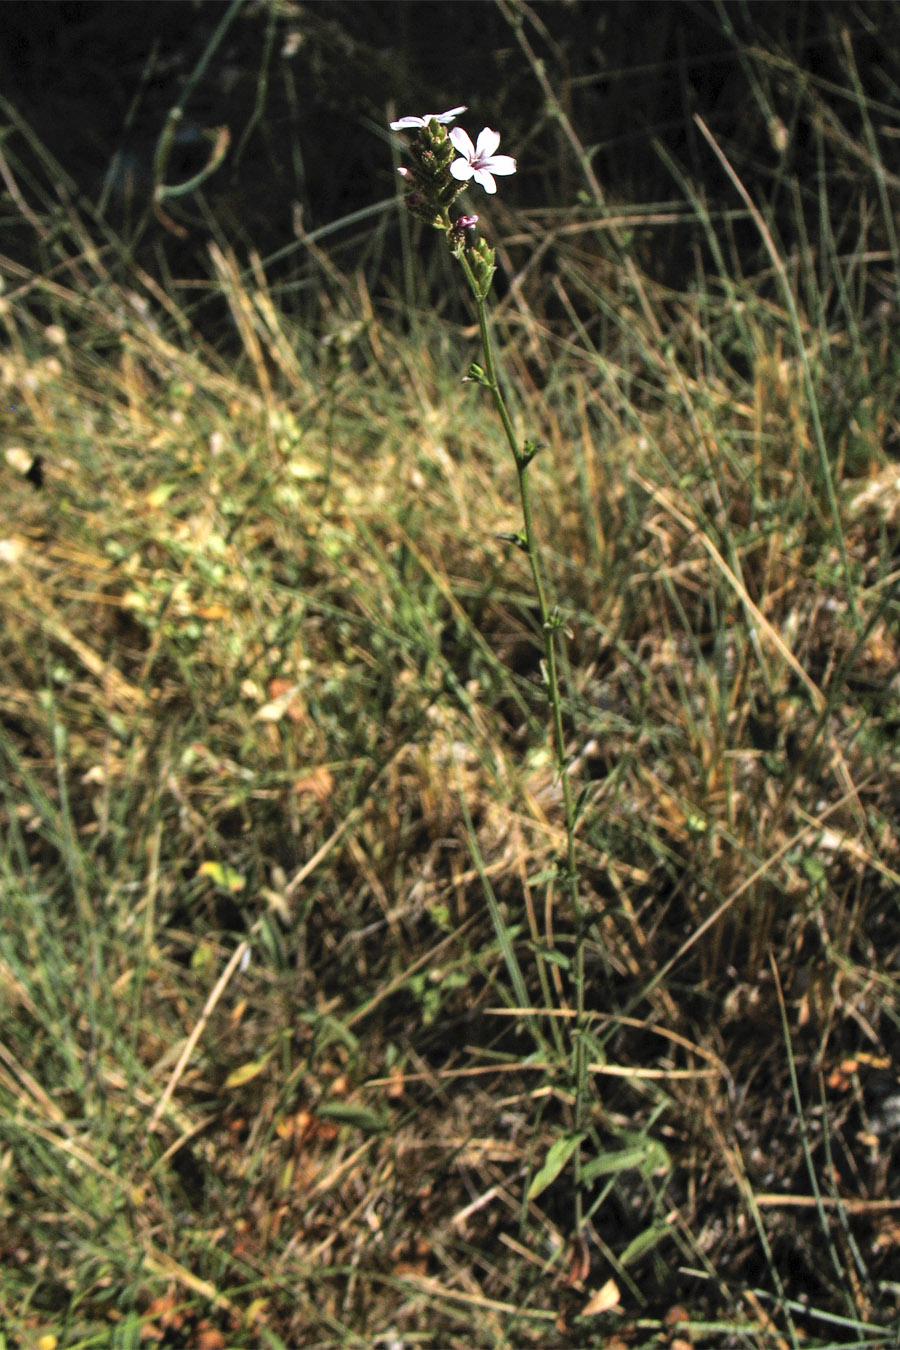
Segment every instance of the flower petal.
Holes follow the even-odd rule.
[[[489,194],[494,195],[497,190],[496,184],[492,176],[484,167],[472,171],[476,182]]]
[[[490,173],[502,176],[512,174],[516,172],[516,161],[513,157],[505,156],[492,156],[481,161],[484,168],[486,168]]]
[[[468,160],[460,158],[454,161],[450,166],[450,172],[453,177],[461,181],[467,181],[472,178],[474,172]]]
[[[401,130],[426,127],[431,120],[436,120],[440,123],[447,123],[461,113],[467,110],[465,104],[440,114],[429,113],[421,117],[411,116],[404,117],[390,123],[391,130]]]
[[[470,138],[463,128],[459,127],[455,127],[449,133],[449,138],[455,149],[469,161],[475,158],[475,148]]]
[[[479,134],[476,145],[476,154],[478,158],[483,160],[493,156],[499,145],[500,141],[500,134],[492,129],[485,127]]]

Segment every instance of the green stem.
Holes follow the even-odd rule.
[[[484,375],[515,462],[523,522],[522,542],[529,561],[539,612],[545,652],[545,682],[551,711],[556,768],[562,784],[567,845],[566,885],[576,924],[575,965],[574,981],[576,1004],[576,1017],[572,1040],[572,1065],[575,1088],[574,1132],[581,1134],[586,1113],[587,1081],[587,1051],[585,1031],[585,983],[584,974],[585,916],[579,891],[575,835],[576,823],[575,803],[567,763],[557,656],[556,633],[562,626],[557,614],[549,608],[540,546],[534,529],[528,471],[530,458],[518,444],[506,402],[499,382],[484,297],[464,252],[459,259],[476,304],[484,361]],[[580,1232],[583,1220],[583,1211],[580,1178],[580,1147],[574,1152],[575,1209],[575,1229]]]

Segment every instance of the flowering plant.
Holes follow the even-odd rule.
[[[541,446],[531,438],[519,444],[502,388],[492,342],[486,304],[495,271],[495,250],[473,235],[478,216],[461,214],[453,221],[449,209],[472,179],[490,195],[497,193],[496,176],[509,176],[518,170],[514,157],[497,154],[501,134],[485,126],[474,143],[461,126],[447,131],[445,125],[466,109],[460,106],[440,115],[402,118],[389,124],[393,130],[414,130],[418,133],[408,146],[410,165],[398,170],[408,190],[405,197],[406,206],[418,219],[444,231],[450,253],[459,261],[476,306],[484,364],[471,363],[465,379],[488,388],[515,463],[522,516],[522,529],[503,536],[527,555],[535,593],[545,656],[542,667],[551,725],[550,737],[562,789],[567,847],[555,873],[567,889],[576,925],[575,957],[572,974],[576,1015],[571,1025],[571,1066],[575,1105],[571,1155],[575,1172],[576,1232],[580,1232],[583,1218],[580,1149],[584,1133],[588,1079],[586,1048],[584,937],[587,926],[579,887],[575,839],[577,811],[567,762],[557,650],[566,626],[558,607],[549,605],[541,551],[533,523],[528,468]],[[500,942],[509,952],[507,962],[514,985],[525,988],[491,891],[486,894]],[[538,971],[548,1003],[551,998],[546,972],[539,959]]]

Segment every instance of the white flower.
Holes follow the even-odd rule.
[[[454,161],[449,168],[451,173],[457,180],[466,181],[472,178],[490,195],[497,191],[493,175],[509,175],[516,171],[516,160],[509,156],[495,154],[500,141],[499,133],[486,127],[482,129],[475,146],[463,128],[454,128],[449,134],[452,144],[463,158]]]
[[[435,120],[443,124],[450,122],[458,115],[467,110],[467,105],[462,105],[441,114],[427,114],[423,117],[407,116],[390,123],[390,129],[395,130],[401,130],[426,127],[431,120]]]

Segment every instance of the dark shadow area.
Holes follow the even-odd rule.
[[[398,115],[469,103],[468,122],[501,128],[504,148],[518,156],[520,173],[505,189],[506,204],[534,211],[594,204],[587,166],[608,203],[651,204],[684,198],[670,166],[675,165],[714,212],[741,205],[695,119],[702,118],[754,199],[791,245],[800,209],[807,228],[815,231],[821,204],[815,182],[824,145],[865,141],[865,121],[893,123],[900,77],[900,11],[892,4],[602,3],[537,3],[527,7],[456,0],[449,25],[444,6],[408,3],[226,4],[179,0],[134,4],[48,2],[4,7],[0,46],[0,87],[6,94],[4,150],[21,194],[36,211],[48,192],[64,198],[53,165],[41,164],[27,125],[91,206],[102,212],[142,265],[161,278],[208,277],[207,241],[217,228],[240,249],[256,248],[264,258],[297,244],[297,227],[310,232],[391,197],[395,185],[386,123],[390,105]],[[227,127],[228,146],[219,166],[194,191],[165,198],[163,215],[153,213],[154,159],[171,108],[180,111],[162,181],[170,188],[183,185],[210,163],[218,132]],[[648,266],[676,285],[694,265],[678,229],[648,237]],[[871,167],[848,161],[845,176],[828,181],[832,222],[856,210],[857,173]],[[734,227],[735,252],[746,265],[760,252],[755,228],[742,219]],[[339,231],[329,239],[351,268],[362,247]],[[900,143],[886,124],[881,152],[889,173]],[[33,250],[34,241],[15,231],[6,242],[10,252]],[[390,278],[397,268],[389,247],[373,262]],[[555,106],[542,89],[534,63],[542,62]],[[809,184],[809,200],[798,204],[791,185]],[[564,119],[574,128],[581,146],[573,146]]]

